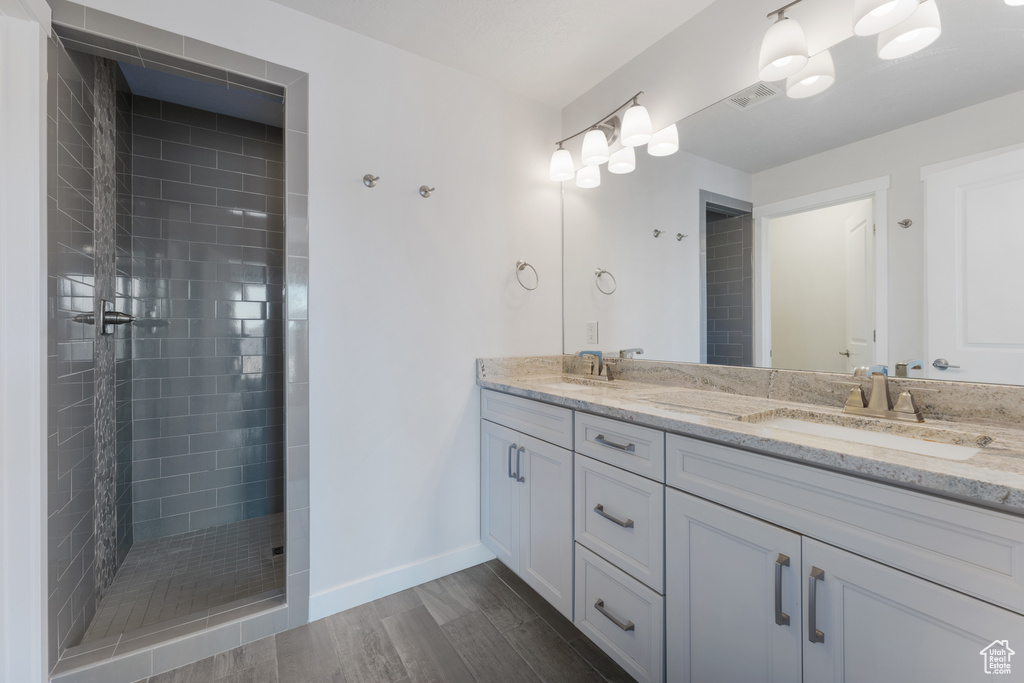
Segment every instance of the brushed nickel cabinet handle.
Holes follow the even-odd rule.
[[[607,519],[624,528],[634,528],[634,524],[633,520],[627,518],[627,520],[623,521],[611,515],[604,511],[603,504],[597,504],[594,508],[594,512]]]
[[[790,557],[780,553],[775,563],[774,591],[775,605],[775,624],[788,626],[790,623],[790,617],[782,611],[782,568],[786,566],[790,566]]]
[[[508,465],[508,478],[515,478],[512,471],[512,454],[513,450],[517,448],[516,443],[509,444],[507,455]]]
[[[616,449],[631,453],[635,452],[635,446],[632,442],[625,445],[620,444],[606,439],[605,435],[599,434],[594,438],[594,442]]]
[[[603,599],[598,599],[594,604],[594,606],[598,611],[612,622],[623,631],[635,631],[635,626],[632,621],[622,622],[614,616],[605,608]]]
[[[808,577],[808,592],[809,596],[808,605],[808,640],[812,643],[825,643],[825,634],[816,628],[816,585],[818,581],[824,581],[824,571],[816,567],[812,566],[811,571]]]
[[[526,449],[524,446],[521,446],[516,449],[516,481],[521,483],[525,482],[525,477],[521,476],[520,465],[520,457]]]

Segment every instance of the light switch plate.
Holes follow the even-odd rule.
[[[588,321],[586,324],[586,340],[588,344],[594,343],[595,344],[599,342],[598,333],[598,321]]]

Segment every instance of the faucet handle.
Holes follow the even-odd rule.
[[[863,408],[867,407],[867,401],[862,387],[858,385],[852,387],[850,394],[846,402],[846,407]]]
[[[900,393],[893,411],[899,413],[904,413],[914,415],[920,423],[924,421],[920,408],[916,404],[910,390],[905,390]]]

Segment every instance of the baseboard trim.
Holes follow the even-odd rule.
[[[494,558],[494,554],[480,542],[471,545],[389,570],[311,595],[309,603],[309,620],[313,621],[415,586]]]

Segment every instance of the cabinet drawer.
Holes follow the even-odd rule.
[[[661,682],[663,678],[664,616],[664,598],[584,547],[576,544],[575,623],[590,639],[639,681]]]
[[[584,413],[577,412],[575,417],[576,451],[659,482],[664,482],[664,432],[653,429]]]
[[[573,446],[573,423],[571,410],[523,398],[489,390],[481,390],[481,417],[495,423],[501,424],[523,433],[571,450]]]
[[[664,485],[608,465],[577,453],[575,457],[575,539],[580,543],[660,593],[664,593]]]
[[[1024,518],[943,498],[717,444],[669,434],[667,441],[666,469],[668,486],[686,491],[907,572],[1024,614]]]

